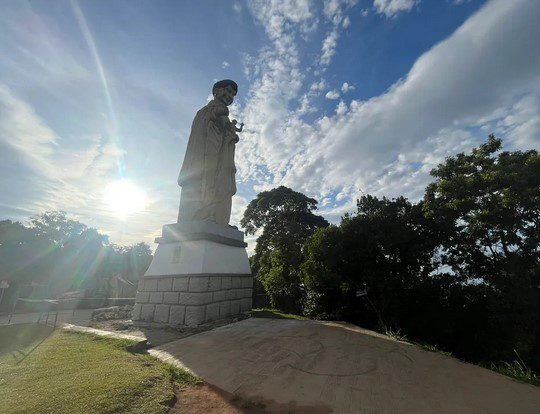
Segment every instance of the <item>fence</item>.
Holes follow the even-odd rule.
[[[67,312],[72,311],[72,316],[75,316],[75,312],[79,310],[90,310],[114,306],[118,306],[133,305],[135,302],[135,298],[80,298],[58,299],[41,299],[17,298],[15,301],[7,319],[7,324],[10,324],[14,315],[29,314],[38,314],[36,322],[39,323],[44,320],[47,325],[49,322],[49,317],[53,318],[55,327],[58,320],[58,316],[59,312]]]

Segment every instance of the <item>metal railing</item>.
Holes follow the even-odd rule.
[[[75,311],[84,309],[91,310],[114,306],[134,305],[135,298],[101,298],[78,298],[56,299],[45,299],[17,298],[14,303],[8,317],[7,324],[11,324],[12,319],[14,315],[29,313],[31,314],[35,313],[39,315],[36,322],[40,323],[44,320],[47,325],[52,314],[54,317],[54,326],[56,326],[58,319],[58,313],[64,311],[72,311],[72,316],[75,316]]]

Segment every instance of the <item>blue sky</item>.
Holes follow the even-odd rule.
[[[540,148],[540,2],[536,0],[343,0],[319,1],[239,0],[233,1],[5,0],[0,5],[0,218],[22,220],[45,210],[63,209],[75,218],[110,235],[112,243],[152,242],[162,225],[176,220],[180,189],[176,183],[194,113],[207,102],[213,81],[230,77],[239,83],[239,92],[231,116],[247,124],[237,147],[238,193],[233,202],[233,224],[237,224],[247,203],[260,191],[285,185],[319,199],[320,212],[334,223],[346,212],[355,210],[355,199],[364,193],[392,197],[403,195],[418,201],[430,179],[429,171],[447,156],[473,148],[493,132],[504,139],[506,150]],[[121,220],[111,206],[111,184],[123,178],[146,195],[144,206]]]

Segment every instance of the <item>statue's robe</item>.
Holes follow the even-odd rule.
[[[212,100],[208,105],[198,111],[194,119],[184,159],[178,179],[178,183],[182,188],[178,221],[207,220],[226,225],[229,223],[231,211],[232,197],[236,192],[234,157],[235,136],[231,131],[231,125],[229,120],[227,107]]]

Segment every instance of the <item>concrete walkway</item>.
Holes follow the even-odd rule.
[[[307,321],[251,318],[169,343],[156,348],[173,356],[197,375],[212,385],[240,397],[263,402],[271,412],[339,413],[537,413],[540,406],[540,388],[518,382],[494,372],[407,344],[349,325]]]
[[[57,324],[59,325],[63,323],[70,323],[80,325],[86,325],[91,321],[92,309],[82,309],[78,310],[66,310],[58,311],[58,315]],[[40,314],[36,312],[32,313],[13,314],[10,321],[9,318],[9,314],[1,315],[0,318],[0,325],[5,325],[9,323],[12,324],[35,323],[39,320]],[[48,323],[50,324],[54,323],[55,315],[56,312],[49,312]],[[45,312],[41,314],[42,316],[42,322],[45,323],[47,312]]]

